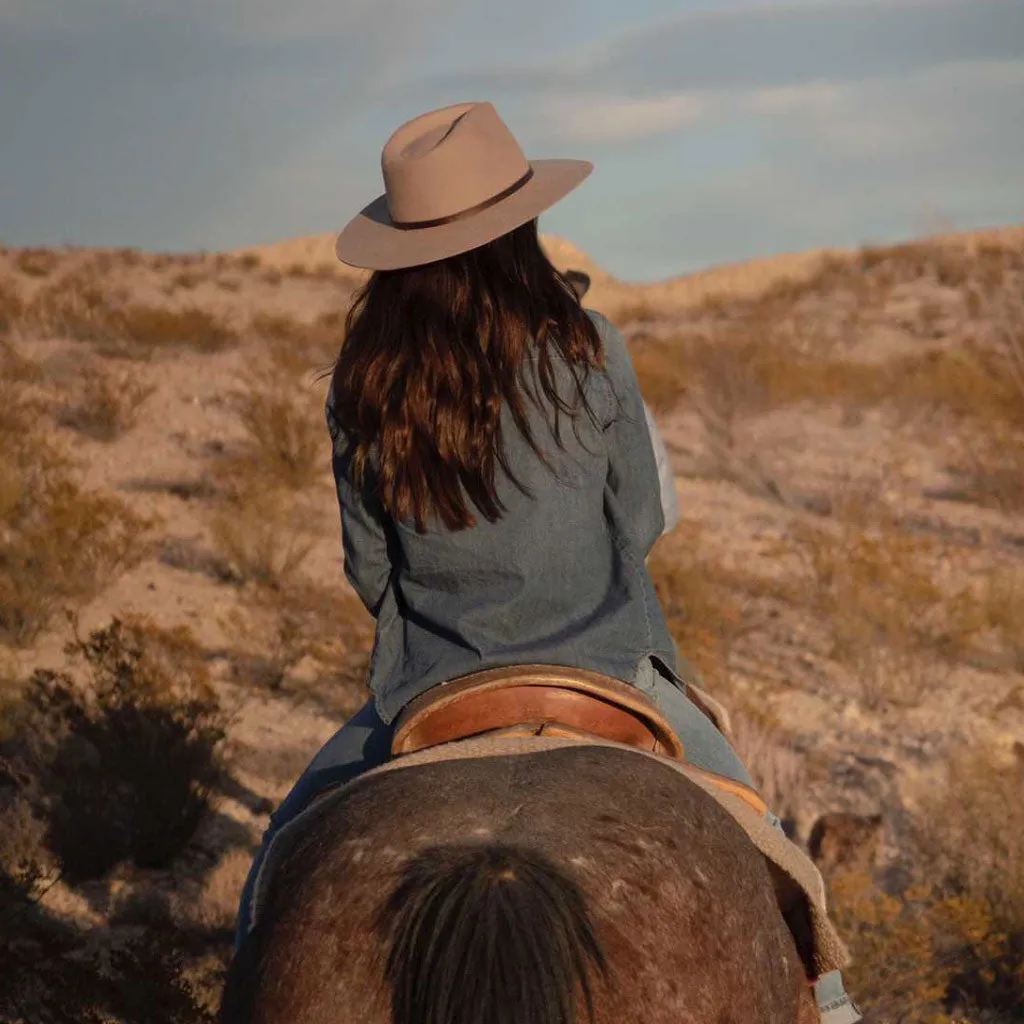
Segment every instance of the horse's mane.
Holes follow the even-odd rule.
[[[222,1007],[222,1024],[572,1024],[590,1014],[596,1024],[722,1024],[742,1021],[787,1024],[818,1019],[794,941],[780,913],[764,859],[724,810],[681,774],[625,749],[571,746],[536,754],[466,759],[397,769],[368,778],[321,802],[274,869],[254,928],[231,967]]]
[[[607,967],[580,889],[572,878],[538,853],[520,847],[480,843],[428,849],[408,863],[401,880],[384,907],[379,924],[388,948],[385,976],[391,991],[393,1024],[574,1024],[578,991],[582,994],[588,1017],[592,1017],[591,970],[604,974]]]

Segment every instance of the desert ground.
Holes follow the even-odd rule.
[[[200,1021],[211,1019],[228,956],[237,895],[268,815],[323,740],[360,704],[373,625],[346,584],[322,403],[348,304],[361,279],[334,263],[326,236],[229,253],[173,255],[104,249],[0,249],[0,971],[0,1021]],[[855,956],[847,983],[869,1021],[997,1023],[1024,1020],[1024,351],[1024,227],[884,247],[792,254],[643,286],[617,281],[565,240],[545,240],[554,264],[592,274],[587,302],[622,328],[672,457],[683,521],[654,548],[650,567],[679,646],[731,713],[737,747],[792,836],[815,856],[830,886],[836,919]]]

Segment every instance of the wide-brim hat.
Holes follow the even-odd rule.
[[[592,172],[593,164],[582,160],[560,159],[529,160],[491,103],[462,103],[426,113],[402,125],[389,139],[382,150],[382,170],[386,191],[354,217],[336,239],[336,254],[342,262],[360,269],[387,270],[418,266],[472,250],[532,220],[577,187]]]

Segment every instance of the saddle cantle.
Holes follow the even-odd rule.
[[[481,735],[541,735],[614,741],[685,763],[685,745],[656,704],[637,688],[603,674],[570,667],[543,665],[520,665],[480,671],[435,687],[410,702],[397,718],[391,749],[394,757]],[[736,780],[690,765],[691,769],[720,790],[738,797],[760,814],[766,813],[766,803],[756,791]],[[712,714],[698,704],[713,721]]]
[[[398,718],[392,745],[392,755],[399,756],[448,742],[497,731],[525,734],[594,737],[621,743],[680,760],[684,758],[684,745],[658,707],[637,688],[599,673],[568,667],[541,665],[522,665],[480,671],[438,686],[410,702]]]

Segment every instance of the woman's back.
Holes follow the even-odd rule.
[[[589,412],[581,410],[571,422],[564,414],[554,435],[554,405],[541,399],[524,403],[533,445],[519,428],[507,407],[502,410],[502,439],[508,471],[495,474],[495,495],[503,511],[493,522],[479,515],[472,528],[449,529],[435,519],[421,532],[412,520],[391,517],[379,503],[375,478],[369,473],[360,489],[353,483],[349,444],[328,406],[346,543],[346,568],[351,582],[377,618],[377,636],[369,678],[380,712],[388,720],[407,702],[436,683],[482,669],[517,663],[573,664],[632,682],[641,659],[652,654],[673,666],[675,651],[643,560],[663,526],[656,465],[636,380],[621,336],[602,316],[591,314],[602,343],[605,367],[585,375],[583,390]],[[550,360],[557,394],[571,405],[579,378],[560,357]]]

